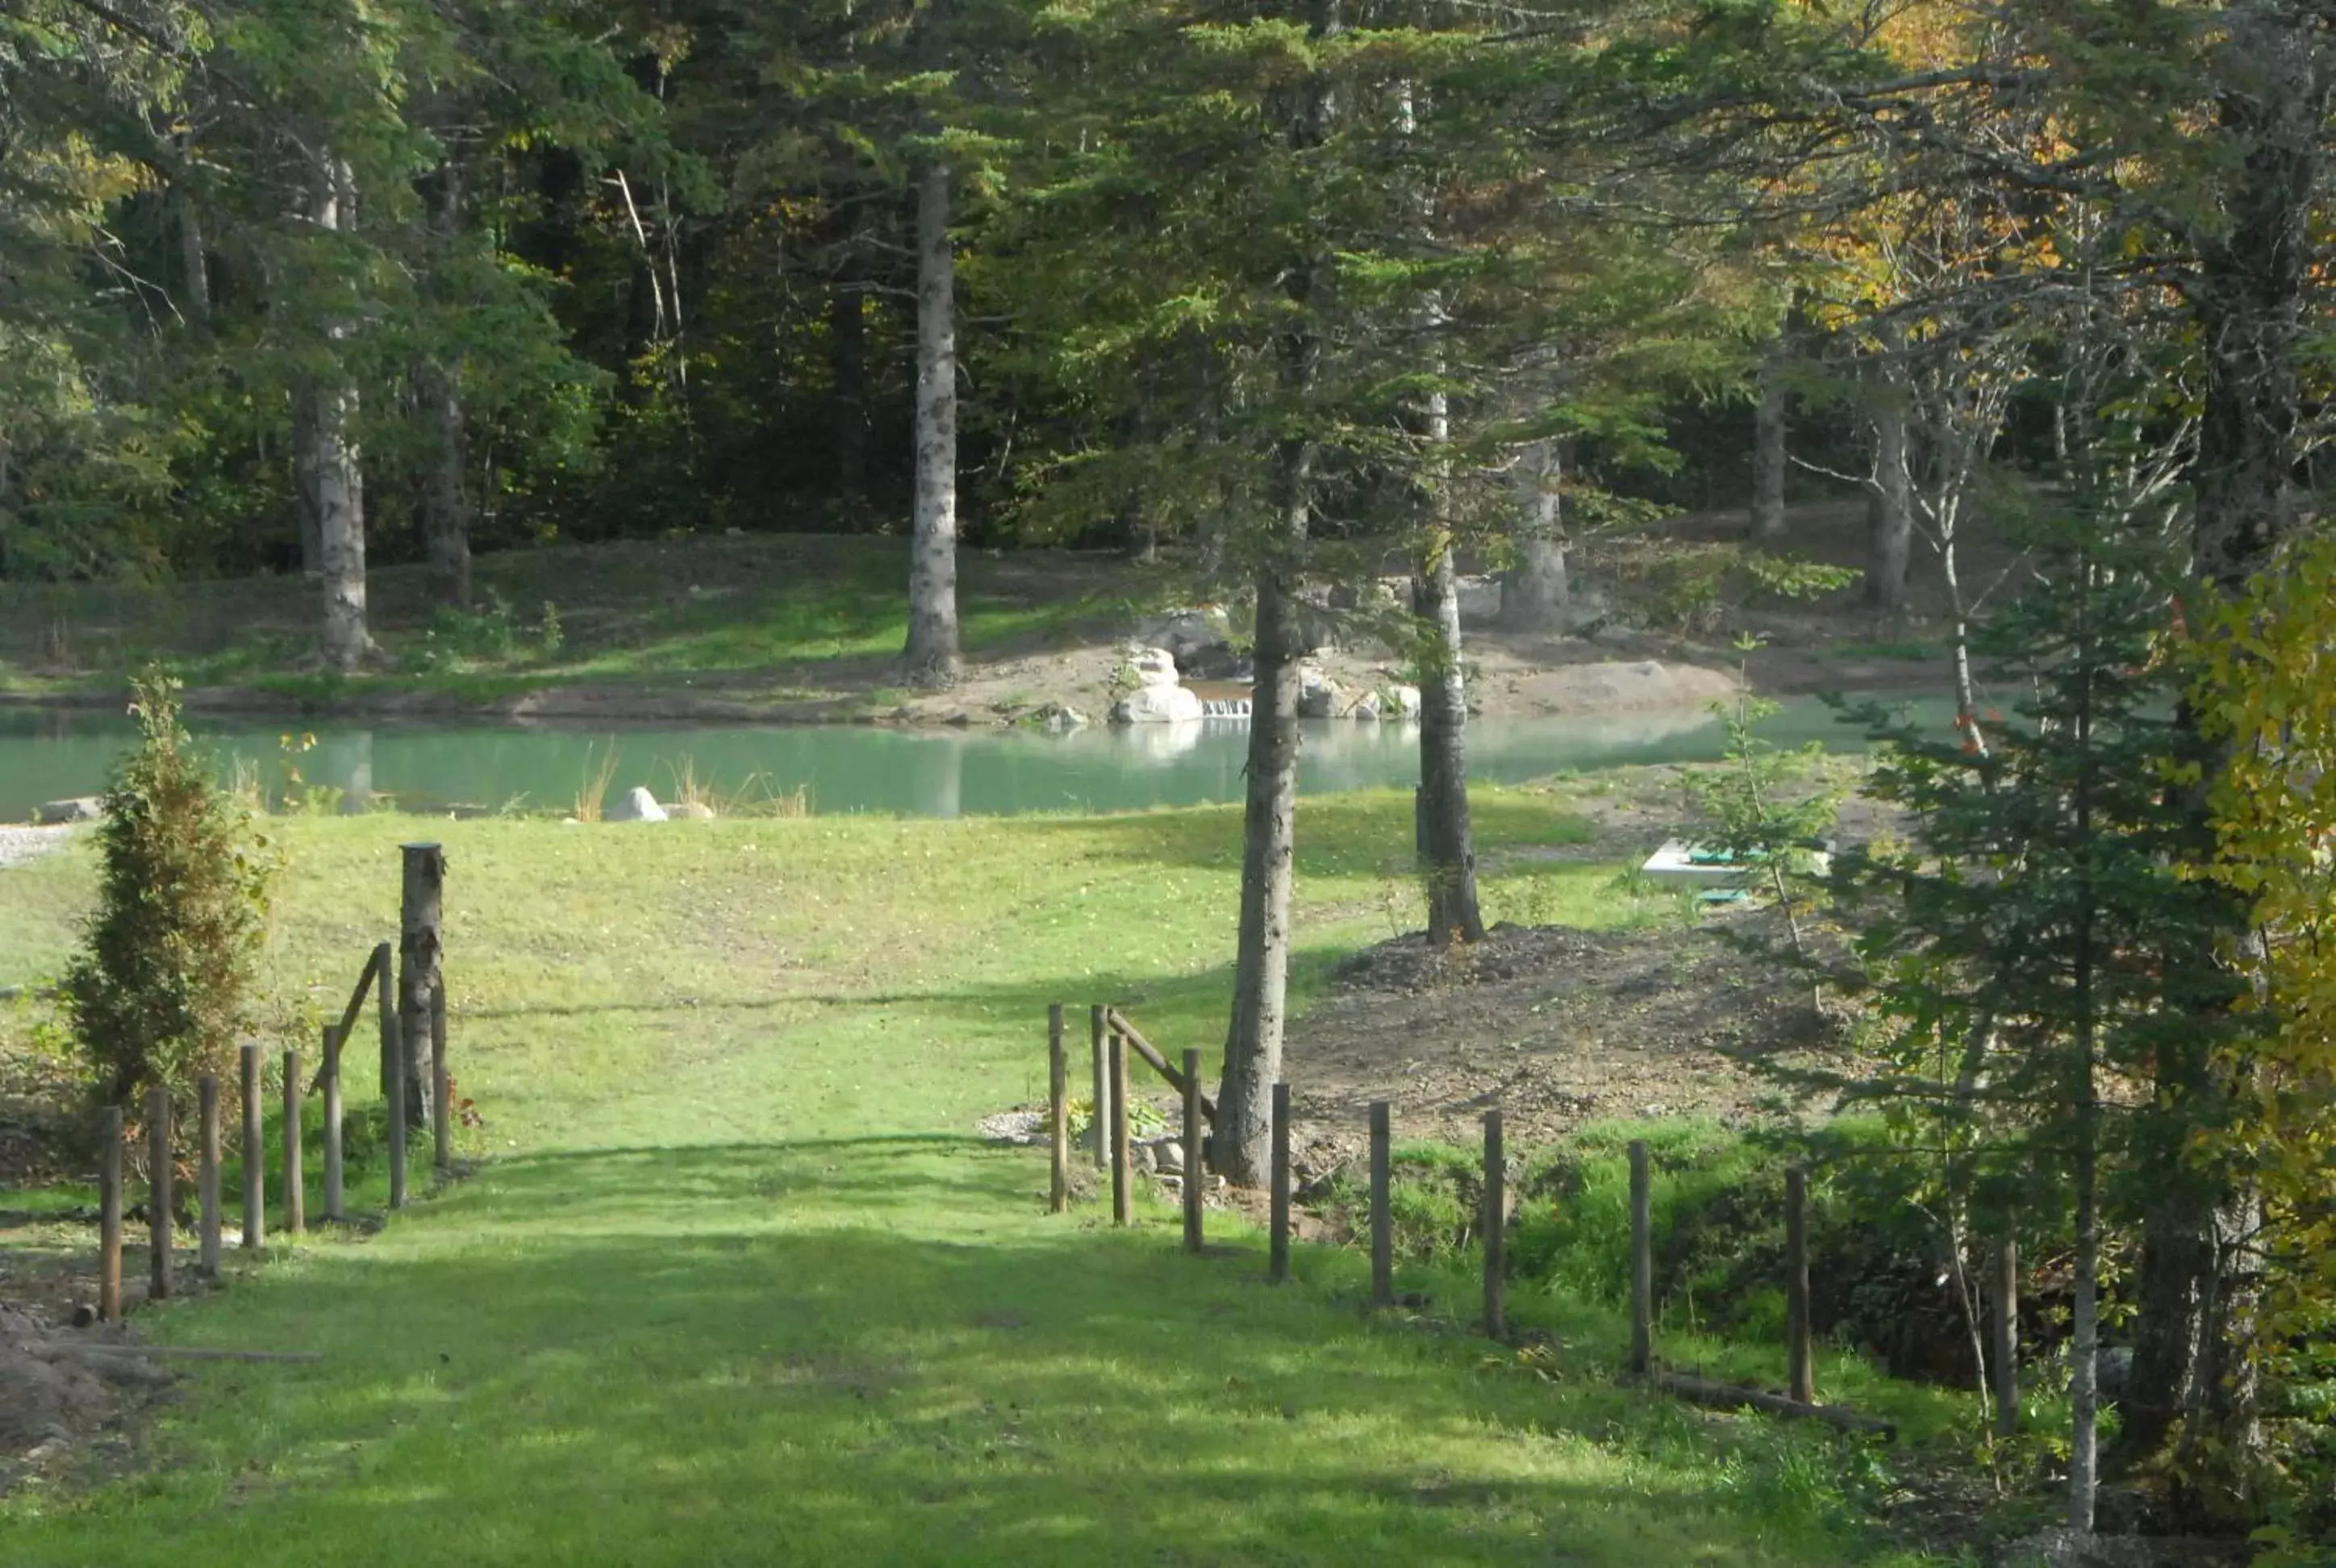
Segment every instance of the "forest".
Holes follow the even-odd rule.
[[[1917,579],[1939,585],[1956,726],[1946,739],[1864,715],[1890,745],[1867,790],[1905,812],[1911,837],[1844,853],[1825,895],[1886,1029],[1860,1093],[1940,1161],[1948,1209],[2065,1212],[2072,1286],[2067,1521],[2089,1532],[2102,1469],[2146,1480],[2179,1525],[2288,1544],[2331,1524],[2307,1496],[2336,1472],[2326,1436],[2278,1437],[2282,1401],[2326,1379],[2336,1288],[2336,991],[2327,835],[2336,830],[2335,570],[2316,500],[2329,399],[2336,11],[2321,0],[0,0],[0,586],[299,575],[314,589],[314,668],[379,668],[367,570],[419,562],[439,604],[470,603],[473,555],[564,543],[766,532],[897,534],[907,541],[902,685],[946,689],[960,673],[959,552],[1066,544],[1173,558],[1192,592],[1231,602],[1253,679],[1232,995],[1212,1159],[1236,1184],[1260,1182],[1288,1001],[1301,660],[1390,560],[1409,578],[1402,644],[1421,693],[1419,851],[1431,944],[1482,939],[1468,808],[1457,562],[1498,571],[1504,626],[1571,629],[1569,551],[1711,500],[1745,508],[1744,558],[1788,588],[1848,591],[1796,556],[1787,496],[1862,499],[1866,547],[1854,592],[1886,629]],[[1782,857],[1806,834],[1753,788],[1724,817],[1742,854]],[[2094,1378],[2105,1290],[2133,1359],[2104,1455]],[[2019,542],[2010,568],[1978,576],[1967,547],[1977,531]]]

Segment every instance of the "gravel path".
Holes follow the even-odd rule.
[[[62,846],[72,830],[63,825],[44,827],[0,825],[0,870],[22,863]]]

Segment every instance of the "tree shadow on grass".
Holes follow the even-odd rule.
[[[13,1562],[206,1561],[265,1542],[333,1562],[535,1563],[1811,1563],[1847,1559],[1843,1543],[1793,1530],[1766,1546],[1726,1472],[1682,1450],[1679,1417],[1590,1378],[1556,1384],[1480,1373],[1481,1343],[1376,1324],[1323,1288],[1262,1286],[1253,1257],[1183,1258],[1163,1227],[1129,1233],[1021,1218],[958,1193],[941,1167],[968,1158],[963,1140],[890,1138],[758,1147],[625,1150],[511,1163],[474,1213],[449,1203],[445,1235],[414,1257],[345,1249],[238,1290],[237,1310],[190,1318],[188,1334],[326,1349],[318,1366],[205,1368],[194,1405],[210,1407],[173,1437],[182,1467],[141,1483],[142,1495],[23,1534]],[[1351,1261],[1321,1254],[1305,1265],[1336,1277]]]

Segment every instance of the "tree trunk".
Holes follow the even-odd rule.
[[[1869,499],[1869,560],[1866,576],[1866,599],[1873,608],[1895,614],[1905,608],[1913,530],[1913,503],[1908,428],[1903,409],[1892,406],[1876,410],[1871,416],[1874,439],[1874,472]]]
[[[1258,573],[1253,694],[1249,750],[1235,989],[1212,1148],[1216,1168],[1234,1183],[1253,1186],[1264,1182],[1270,1163],[1270,1086],[1280,1077],[1294,859],[1299,663],[1303,652],[1294,587],[1278,563]],[[1293,531],[1302,531],[1310,489],[1311,453],[1283,455]]]
[[[1504,574],[1498,622],[1503,629],[1520,632],[1559,632],[1567,629],[1571,615],[1570,588],[1563,529],[1562,492],[1562,452],[1554,438],[1534,443],[1519,465],[1520,515],[1514,564]]]
[[[1771,545],[1783,541],[1786,532],[1785,500],[1787,468],[1787,424],[1788,402],[1785,382],[1786,347],[1781,337],[1762,365],[1760,397],[1756,407],[1751,469],[1751,488],[1747,535],[1754,544]]]
[[[904,656],[905,676],[914,686],[946,687],[957,680],[960,669],[956,588],[956,482],[957,426],[953,258],[948,229],[950,207],[949,172],[944,164],[934,159],[918,175],[918,324],[915,405],[914,496],[908,639]]]
[[[188,192],[173,188],[170,201],[180,256],[181,309],[188,321],[198,323],[209,320],[211,303],[205,240],[200,214]]]
[[[432,437],[431,466],[423,485],[422,508],[429,592],[436,603],[460,608],[468,607],[472,595],[470,533],[472,513],[463,480],[467,443],[456,355],[446,354],[425,362],[420,379],[420,394]],[[439,167],[432,192],[433,218],[442,258],[450,257],[459,237],[461,190],[459,165],[450,158]]]
[[[848,514],[857,514],[865,500],[868,484],[869,423],[864,299],[856,263],[848,258],[839,261],[837,273],[831,284],[828,302],[829,356],[832,387],[831,411],[836,453],[837,492]]]
[[[308,577],[320,577],[323,571],[321,511],[318,486],[319,443],[316,427],[318,414],[316,399],[305,381],[296,389],[292,414],[291,461],[300,571]]]
[[[357,394],[335,365],[322,384],[311,382],[300,394],[308,406],[295,424],[305,452],[295,463],[309,474],[322,596],[321,652],[327,666],[344,673],[357,668],[376,651],[369,632],[362,476],[359,453],[349,431],[356,410]],[[311,218],[320,229],[344,230],[353,222],[354,194],[347,165],[331,159],[317,172],[317,188],[312,197]],[[327,330],[336,350],[349,329],[337,325]]]
[[[1414,579],[1413,597],[1426,649],[1421,674],[1419,836],[1428,913],[1427,938],[1430,946],[1440,950],[1457,940],[1475,943],[1485,937],[1478,901],[1465,761],[1465,704],[1455,572],[1450,550],[1439,550],[1432,568]]]

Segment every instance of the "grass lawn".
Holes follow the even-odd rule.
[[[202,1366],[147,1440],[149,1463],[122,1480],[0,1503],[0,1562],[31,1564],[939,1563],[1786,1564],[1925,1560],[1883,1545],[1858,1507],[1882,1461],[1828,1435],[1686,1409],[1614,1387],[1619,1327],[1609,1310],[1526,1294],[1515,1315],[1556,1329],[1562,1348],[1534,1368],[1467,1332],[1465,1281],[1420,1276],[1449,1312],[1375,1320],[1363,1311],[1359,1258],[1300,1247],[1294,1286],[1263,1286],[1261,1242],[1216,1220],[1235,1254],[1186,1259],[1164,1208],[1115,1234],[1091,1203],[1047,1216],[1044,1154],[988,1147],[968,1135],[978,1114],[1043,1095],[1045,1004],[1118,999],[1165,1048],[1216,1045],[1230,980],[1240,816],[1206,809],[1111,818],[930,821],[823,818],[641,827],[371,818],[270,823],[287,862],[268,967],[278,1027],[307,1029],[337,1006],[368,947],[393,928],[399,840],[443,833],[455,1068],[486,1119],[462,1140],[482,1169],[365,1240],[309,1239],[242,1269],[224,1293],[139,1315],[147,1335],[180,1343],[321,1349],[321,1365]],[[1300,807],[1299,1002],[1340,953],[1386,934],[1390,868],[1408,855],[1408,796],[1308,799]],[[53,974],[92,882],[85,850],[0,874],[0,986]],[[1671,902],[1617,893],[1612,868],[1537,862],[1496,879],[1488,901],[1589,925],[1677,918]],[[1475,808],[1488,844],[1567,835],[1547,796],[1486,790]]]

